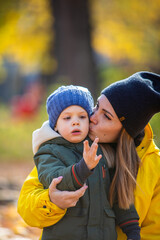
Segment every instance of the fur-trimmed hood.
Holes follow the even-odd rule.
[[[41,144],[44,142],[57,137],[61,137],[61,135],[56,132],[50,127],[49,122],[50,121],[46,121],[42,124],[41,128],[38,129],[33,132],[32,137],[32,148],[34,155],[37,152]]]

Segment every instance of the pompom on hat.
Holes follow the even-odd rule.
[[[105,88],[101,93],[105,95],[111,104],[115,111],[123,126],[129,134],[130,136],[134,138],[143,130],[154,114],[160,112],[160,75],[150,72],[138,72],[123,80],[118,81]]]
[[[75,105],[77,105],[85,109],[88,114],[89,118],[91,114],[93,109],[94,103],[93,99],[91,95],[91,94],[87,88],[79,86],[70,85],[68,86],[62,86],[60,87],[56,90],[48,97],[46,105],[47,109],[47,112],[49,116],[49,123],[52,129],[54,129],[55,126],[59,116],[63,110],[70,106]]]

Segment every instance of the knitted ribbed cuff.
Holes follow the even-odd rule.
[[[83,158],[78,162],[78,163],[73,166],[75,166],[75,170],[78,176],[78,177],[82,180],[80,181],[84,183],[87,179],[93,172],[93,170],[89,170]]]
[[[128,240],[129,239],[136,240],[140,240],[140,228],[138,222],[136,223],[137,222],[133,222],[131,225],[131,222],[128,226],[127,223],[122,226],[120,226],[123,232],[126,234]]]

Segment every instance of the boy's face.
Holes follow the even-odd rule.
[[[70,106],[64,110],[63,110],[58,119],[55,127],[55,131],[58,131],[61,136],[70,142],[75,143],[77,143],[83,141],[87,135],[89,130],[89,120],[87,112],[81,107],[76,105],[72,105],[74,106]]]

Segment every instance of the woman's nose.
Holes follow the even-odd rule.
[[[93,112],[91,116],[90,117],[90,122],[94,123],[92,124],[97,124],[98,120],[97,122],[96,112]]]

